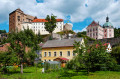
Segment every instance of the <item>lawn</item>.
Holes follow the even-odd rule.
[[[37,68],[37,73],[36,71],[36,67],[26,67],[28,68],[24,68],[24,72],[22,76],[20,73],[20,69],[19,68],[15,71],[14,72],[11,68],[10,71],[10,73],[3,75],[4,74],[0,74],[0,79],[4,79],[2,78],[7,79],[120,79],[120,72],[106,71],[98,71],[93,73],[93,72],[88,76],[85,71],[82,71],[77,74],[77,73],[72,70],[69,70],[65,72],[62,71],[64,70],[48,73],[41,73],[41,68]]]

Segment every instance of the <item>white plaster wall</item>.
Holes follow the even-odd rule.
[[[49,34],[48,30],[47,32],[45,28],[45,23],[43,22],[34,22],[30,23],[23,23],[22,26],[21,30],[27,29],[28,26],[30,30],[31,28],[35,34],[38,34],[40,32],[41,35]],[[57,25],[54,31],[52,32],[54,33],[59,32],[63,30],[63,27],[64,23],[62,22],[57,22],[56,25]]]

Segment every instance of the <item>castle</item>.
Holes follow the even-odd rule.
[[[36,34],[40,33],[42,35],[48,34],[50,33],[46,31],[45,26],[45,22],[48,22],[44,19],[36,19],[38,18],[30,15],[25,14],[22,10],[18,8],[19,9],[17,9],[9,14],[9,32],[13,31],[16,32],[17,30],[17,32],[21,31],[25,29],[29,29],[28,28],[32,30],[34,30],[32,31]],[[52,32],[55,33],[62,31],[64,26],[64,22],[63,19],[56,19],[56,27],[54,31]]]
[[[21,24],[25,22],[31,22],[36,18],[33,16],[25,14],[22,10],[18,8],[19,9],[17,9],[9,14],[9,32],[13,31],[17,31],[15,30],[20,31],[21,29]]]
[[[94,21],[89,25],[88,26],[86,29],[87,29],[87,36],[88,36],[95,39],[99,39],[110,38],[114,38],[114,28],[111,22],[109,22],[109,18],[107,15],[106,19],[106,23],[102,26],[98,23]]]

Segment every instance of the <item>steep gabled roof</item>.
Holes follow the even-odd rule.
[[[87,26],[89,27],[96,26],[100,26],[99,23],[98,23],[94,21],[91,21],[93,22],[89,25]]]

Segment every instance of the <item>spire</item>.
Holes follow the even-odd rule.
[[[109,18],[107,13],[106,22],[109,22]]]

